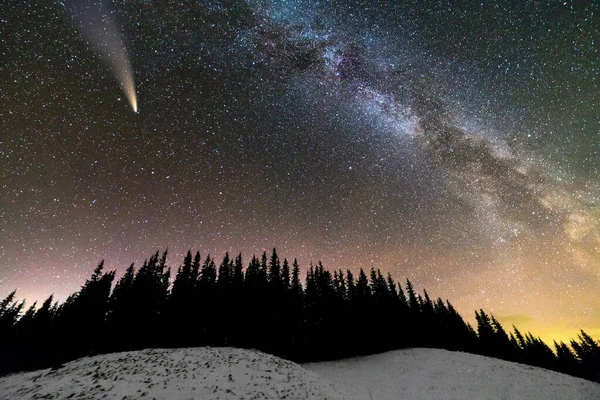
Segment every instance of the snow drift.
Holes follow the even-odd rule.
[[[243,399],[340,400],[344,398],[334,386],[313,373],[304,369],[297,364],[269,355],[254,351],[230,348],[189,348],[185,349],[157,349],[119,353],[84,358],[68,363],[56,370],[45,369],[33,372],[14,374],[0,379],[0,399],[114,399],[122,400],[145,399],[185,400],[196,399]]]
[[[255,351],[230,348],[189,348],[184,349],[158,349],[119,353],[83,358],[66,364],[61,368],[14,374],[0,379],[0,399],[116,399],[120,400],[149,399],[255,400],[264,399],[332,400],[475,399],[543,399],[600,400],[600,384],[538,368],[470,354],[432,349],[410,349],[332,362],[306,364],[302,366],[276,357]]]
[[[540,368],[472,354],[435,349],[406,349],[340,361],[308,364],[303,367],[320,374],[334,383],[347,394],[346,400],[379,400],[477,399],[578,400],[600,400],[600,384]]]

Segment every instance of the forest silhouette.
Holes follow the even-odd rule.
[[[228,346],[257,349],[296,362],[316,362],[370,354],[408,347],[426,347],[468,352],[541,367],[600,382],[600,345],[583,330],[569,344],[554,342],[554,351],[538,337],[528,333],[521,333],[515,326],[510,333],[491,315],[482,310],[476,312],[476,329],[466,322],[448,300],[431,299],[426,291],[419,295],[408,279],[404,286],[373,268],[367,274],[362,268],[356,277],[348,270],[329,271],[320,263],[309,267],[302,283],[298,261],[281,260],[274,248],[269,258],[265,251],[260,258],[254,256],[245,268],[241,254],[232,259],[227,252],[219,265],[209,256],[202,260],[199,252],[188,251],[171,284],[171,271],[166,262],[167,252],[154,254],[137,270],[131,265],[113,287],[115,271],[105,272],[102,261],[78,292],[71,295],[62,303],[54,302],[52,295],[39,307],[36,303],[25,309],[25,301],[16,301],[16,290],[0,301],[0,373],[59,366],[63,363],[84,356],[149,348],[168,348],[210,346]]]

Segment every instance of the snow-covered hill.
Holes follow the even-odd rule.
[[[347,400],[377,400],[479,399],[576,400],[600,400],[600,384],[539,368],[471,354],[435,349],[406,349],[340,361],[302,365],[308,369],[318,373],[335,384],[347,394]]]
[[[431,349],[410,349],[334,362],[307,364],[303,366],[255,351],[227,348],[198,348],[194,349],[163,349],[121,353],[85,358],[68,363],[63,367],[54,371],[49,369],[0,377],[0,399],[108,399],[129,400],[138,399],[209,400],[294,399],[327,400],[482,399],[543,399],[600,400],[600,385],[580,379],[532,367],[469,354]]]
[[[340,400],[344,398],[331,384],[296,364],[279,358],[255,351],[229,348],[190,348],[186,349],[157,349],[120,353],[84,358],[68,363],[64,367],[54,371],[48,369],[32,372],[11,375],[0,379],[0,399],[108,399],[122,400],[145,399],[185,400],[196,399],[202,400],[215,399],[239,400],[282,399]]]

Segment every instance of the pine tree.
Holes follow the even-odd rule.
[[[214,306],[214,310],[216,318],[212,327],[215,336],[214,345],[226,346],[230,344],[231,338],[231,333],[233,326],[232,314],[234,305],[232,301],[233,292],[232,291],[233,286],[232,283],[234,272],[234,264],[227,251],[218,269],[217,292],[216,300]]]
[[[241,252],[235,259],[233,272],[232,283],[236,292],[242,289],[244,282],[243,264]]]
[[[289,336],[291,336],[289,342],[290,345],[288,355],[292,359],[300,360],[306,357],[305,349],[307,348],[307,337],[305,319],[305,307],[304,290],[300,281],[300,269],[297,259],[293,259],[292,270],[290,296],[290,306],[288,312],[290,317]]]
[[[281,275],[281,268],[280,261],[275,248],[273,248],[272,254],[268,266],[268,280],[270,284],[275,290],[279,290],[282,286]]]
[[[354,301],[355,298],[356,300],[356,286],[354,277],[351,271],[347,269],[346,276],[346,280],[348,289],[347,290],[347,296],[350,301]]]
[[[458,350],[470,352],[476,352],[478,339],[477,335],[471,325],[465,322],[461,315],[457,312],[450,302],[447,299],[446,304],[446,308],[448,317],[451,341],[449,349],[452,350]]]
[[[185,256],[183,265],[178,268],[172,287],[170,295],[171,308],[172,312],[176,312],[186,301],[189,301],[190,289],[194,287],[194,283],[192,280],[192,254],[190,249]]]
[[[264,251],[261,257],[261,259],[259,269],[259,274],[261,282],[268,282],[268,275],[267,258],[266,251]]]
[[[218,314],[213,303],[217,297],[217,269],[214,260],[208,254],[200,270],[199,277],[196,287],[196,303],[199,307],[196,311],[198,312],[197,325],[196,324],[198,343],[200,345],[215,345],[217,341],[216,333],[215,329],[218,322]]]
[[[406,289],[408,296],[408,304],[410,309],[412,313],[420,313],[421,310],[420,303],[414,290],[412,283],[407,279],[406,288]]]
[[[298,298],[301,298],[303,294],[303,288],[300,282],[299,271],[299,265],[297,259],[294,259],[294,261],[292,267],[291,292]]]
[[[115,276],[115,271],[103,273],[104,261],[102,261],[95,269],[92,275],[77,293],[72,295],[60,306],[55,314],[56,345],[54,349],[54,362],[58,363],[79,357],[88,354],[96,354],[104,352],[110,345],[104,341],[108,330],[106,317],[109,309],[109,298],[113,281]]]
[[[191,276],[190,278],[193,283],[194,281],[194,285],[195,287],[195,282],[197,282],[199,278],[200,268],[201,256],[199,251],[197,251],[194,257],[191,270]]]
[[[243,324],[244,280],[242,256],[240,252],[233,262],[232,273],[230,283],[230,287],[228,303],[229,304],[228,311],[229,319],[227,329],[227,340],[228,345],[238,347],[243,345],[244,339],[243,334],[245,327]]]
[[[15,302],[16,289],[1,301],[0,306],[0,354],[3,354],[0,358],[0,373],[11,371],[17,363],[20,357],[17,350],[19,341],[15,327],[19,319],[21,313],[24,307],[25,301]]]
[[[169,296],[168,314],[166,317],[168,324],[171,328],[169,333],[170,341],[173,346],[191,346],[194,340],[193,321],[188,308],[194,303],[195,290],[199,272],[200,255],[198,251],[192,261],[191,248],[187,253],[184,259],[183,265],[179,267]]]
[[[134,324],[135,302],[133,288],[133,283],[136,271],[132,263],[127,269],[123,276],[119,279],[112,292],[109,298],[108,305],[107,325],[110,332],[117,332],[121,331],[128,332],[133,332],[135,328]],[[117,351],[122,351],[128,349],[132,349],[135,338],[131,334],[127,335],[123,335],[117,339],[115,335],[110,336],[106,338],[108,347]]]
[[[352,310],[353,317],[352,324],[355,335],[355,341],[358,354],[368,354],[374,351],[377,346],[373,341],[364,340],[369,337],[369,333],[373,330],[374,319],[371,313],[373,304],[373,300],[371,290],[368,279],[363,269],[360,269],[354,290],[355,294],[353,299]]]
[[[578,360],[573,352],[562,340],[559,344],[554,340],[554,346],[556,350],[558,365],[560,371],[572,375],[577,376],[581,374],[581,369]]]
[[[391,299],[397,307],[400,300],[399,298],[399,294],[397,290],[396,284],[390,273],[388,273],[386,280],[387,289]]]
[[[136,338],[134,348],[145,348],[159,345],[161,340],[167,332],[166,324],[163,315],[167,305],[170,270],[166,265],[167,249],[160,258],[158,251],[143,263],[142,267],[136,273],[131,286],[131,294],[130,298],[132,311],[129,316],[132,336]]]
[[[366,300],[369,299],[371,295],[371,291],[367,277],[363,269],[360,269],[358,278],[356,286],[356,297],[362,300]]]
[[[260,261],[255,255],[248,265],[245,276],[243,304],[244,308],[244,327],[252,327],[246,330],[244,337],[244,346],[257,349],[264,350],[265,346],[266,326],[268,322],[266,311],[267,300],[266,293],[268,286],[266,268],[266,254],[264,251]]]
[[[518,345],[522,350],[526,348],[527,344],[525,339],[520,331],[513,325],[514,337],[515,335],[516,342]]]
[[[423,331],[421,311],[421,302],[415,292],[412,283],[407,278],[406,283],[406,291],[408,308],[407,313],[409,324],[409,326],[406,332],[407,342],[407,346],[423,346]]]
[[[333,279],[335,295],[337,299],[344,302],[347,298],[347,294],[346,281],[343,271],[341,269],[338,271],[334,271],[334,281]]]
[[[392,335],[392,331],[394,327],[393,321],[387,317],[390,312],[391,302],[391,298],[386,281],[383,277],[380,270],[375,270],[375,268],[371,268],[370,275],[370,288],[372,295],[372,301],[371,311],[369,317],[374,328],[381,332],[379,340],[373,343],[371,351],[379,352],[391,349]]]
[[[491,319],[489,317],[481,308],[480,311],[476,313],[477,329],[479,340],[480,351],[482,355],[494,356],[496,352],[495,345],[495,331],[492,325]]]
[[[230,259],[228,251],[226,253],[223,260],[219,266],[218,271],[218,285],[222,290],[226,288],[229,284],[233,274],[233,266]]]
[[[15,303],[14,299],[16,295],[16,290],[13,290],[11,293],[0,302],[0,319],[10,307],[10,305]]]
[[[578,337],[578,342],[572,339],[571,344],[576,354],[580,361],[581,371],[584,377],[600,382],[600,345],[583,330],[580,330]]]
[[[37,303],[33,304],[19,320],[16,324],[15,329],[15,337],[17,340],[15,344],[15,354],[19,355],[18,359],[14,360],[16,364],[16,369],[33,368],[41,368],[47,365],[51,362],[50,356],[52,351],[51,340],[53,333],[53,295],[50,295],[42,304],[41,308],[36,308]]]
[[[281,272],[281,280],[283,285],[283,289],[288,292],[291,288],[291,284],[290,269],[289,264],[287,258],[284,258],[284,259]]]
[[[315,275],[315,270],[311,262],[308,269],[306,274],[305,285],[305,296],[306,306],[312,306],[316,302],[317,294],[317,287]]]

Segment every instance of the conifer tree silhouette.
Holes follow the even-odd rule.
[[[281,266],[280,261],[275,248],[274,248],[272,252],[268,266],[268,281],[272,287],[277,291],[281,285],[282,287],[281,272]]]
[[[52,328],[52,320],[55,309],[53,306],[53,295],[50,295],[42,304],[41,308],[36,308],[37,304],[35,302],[17,322],[15,327],[17,342],[15,352],[17,356],[15,360],[19,369],[27,367],[41,367],[46,364],[49,363],[52,343],[48,334]]]
[[[291,289],[291,282],[290,269],[289,264],[287,258],[285,258],[282,265],[281,274],[281,280],[283,288],[283,290],[287,292]]]
[[[557,362],[558,370],[565,373],[576,376],[580,376],[582,372],[581,367],[577,358],[573,351],[563,342],[558,343],[554,340],[554,344],[556,351]]]
[[[231,319],[232,310],[233,306],[232,301],[232,283],[234,272],[234,266],[233,261],[229,256],[227,251],[218,269],[218,278],[216,286],[216,298],[213,306],[216,317],[212,328],[215,338],[214,345],[224,346],[229,345],[231,340],[229,332],[231,331],[233,321]]]
[[[53,349],[57,352],[53,355],[54,362],[58,363],[88,354],[97,354],[105,351],[106,344],[104,340],[107,333],[107,324],[106,317],[109,307],[109,297],[115,274],[115,270],[103,274],[104,260],[96,268],[91,276],[84,284],[79,292],[70,296],[57,310],[54,323],[54,339],[59,344]]]
[[[214,302],[217,297],[217,271],[215,261],[208,254],[200,270],[199,277],[196,287],[196,296],[197,311],[199,312],[197,325],[199,341],[202,345],[215,345],[217,340],[215,336],[215,326],[218,320],[218,316]]]
[[[160,258],[158,251],[145,262],[135,275],[130,289],[131,313],[129,316],[131,323],[131,333],[135,340],[134,348],[144,348],[158,345],[164,333],[165,326],[162,315],[167,304],[170,271],[166,266],[166,258],[168,253],[167,249]]]
[[[372,341],[367,341],[363,338],[369,337],[371,332],[374,332],[373,327],[372,308],[373,302],[371,290],[368,279],[363,269],[360,269],[354,290],[354,294],[352,311],[353,319],[352,324],[355,330],[355,342],[357,346],[357,350],[358,354],[368,354],[375,345]]]
[[[242,255],[240,252],[233,262],[232,276],[230,282],[230,289],[228,293],[228,321],[227,344],[233,346],[242,346],[244,338],[243,337],[246,327],[243,323],[243,303],[244,279]]]
[[[600,345],[583,330],[579,330],[578,338],[579,341],[573,340],[571,341],[571,345],[577,357],[578,357],[582,375],[588,379],[600,381]]]
[[[408,319],[410,322],[410,328],[407,332],[407,346],[414,346],[423,345],[421,306],[419,299],[414,290],[412,283],[407,278],[406,285],[406,292],[408,308]]]
[[[290,316],[290,327],[291,333],[289,339],[290,346],[287,353],[290,359],[300,359],[305,356],[304,349],[307,349],[307,340],[305,320],[305,308],[304,289],[300,280],[300,270],[298,261],[295,258],[292,264],[292,269],[290,293],[290,299],[288,315]]]
[[[292,267],[292,271],[291,290],[293,294],[299,298],[301,298],[303,294],[303,288],[301,284],[300,279],[299,265],[297,259],[294,259],[294,261]]]
[[[4,355],[0,359],[0,373],[11,371],[14,367],[18,358],[18,353],[15,351],[19,342],[15,330],[15,326],[20,316],[25,304],[24,300],[19,302],[15,301],[16,293],[16,289],[0,302],[0,354]]]
[[[298,261],[294,259],[291,268],[286,258],[281,262],[275,248],[268,259],[265,251],[260,258],[253,256],[245,271],[241,253],[233,260],[227,252],[218,267],[209,254],[202,264],[199,251],[193,256],[190,248],[170,285],[170,270],[166,264],[167,252],[154,254],[136,271],[132,263],[111,291],[115,271],[104,272],[102,261],[81,288],[60,304],[50,296],[39,308],[36,302],[24,311],[24,301],[16,301],[14,291],[0,301],[0,372],[47,366],[88,354],[162,346],[230,345],[259,349],[297,361],[313,361],[353,356],[415,345],[473,352],[534,365],[600,381],[600,344],[583,330],[569,344],[554,342],[555,353],[539,338],[530,333],[522,334],[516,327],[508,334],[497,319],[482,310],[476,311],[477,332],[466,322],[449,301],[437,298],[434,302],[425,289],[422,296],[416,293],[411,282],[406,280],[406,291],[388,274],[386,278],[375,268],[370,268],[369,277],[361,268],[356,279],[350,271],[328,271],[320,261],[307,269],[304,286],[301,281]]]
[[[15,299],[16,294],[16,290],[13,290],[11,293],[0,302],[0,318],[2,318],[9,309],[16,304]]]
[[[168,314],[166,318],[171,329],[169,334],[171,345],[176,347],[192,345],[194,336],[193,333],[193,320],[188,309],[194,302],[194,293],[198,278],[200,254],[196,252],[196,257],[192,260],[191,248],[187,253],[184,259],[183,265],[178,268],[169,296],[168,307]]]
[[[112,332],[127,332],[130,334],[122,335],[118,337],[112,336],[107,337],[108,346],[116,351],[120,351],[133,348],[135,338],[131,333],[135,330],[134,323],[135,305],[133,288],[133,284],[135,277],[135,272],[134,264],[130,264],[123,276],[118,281],[109,297],[107,319],[108,330]]]
[[[281,263],[275,248],[273,248],[267,267],[267,280],[268,284],[265,292],[266,300],[265,308],[266,316],[265,336],[264,348],[267,352],[274,353],[280,352],[285,339],[281,334],[281,330],[282,316],[285,311],[284,304],[284,287],[281,274]],[[263,255],[266,257],[266,253]]]
[[[478,313],[476,311],[477,330],[479,341],[479,350],[483,355],[492,356],[492,357],[496,355],[498,351],[495,346],[496,342],[495,337],[495,331],[490,318],[481,308]]]
[[[380,352],[389,349],[392,336],[391,331],[394,327],[387,323],[392,321],[386,316],[389,314],[390,296],[387,284],[380,271],[371,267],[370,274],[370,290],[372,294],[372,302],[371,309],[369,313],[370,322],[379,332],[379,339],[375,341],[369,350],[371,352]]]

